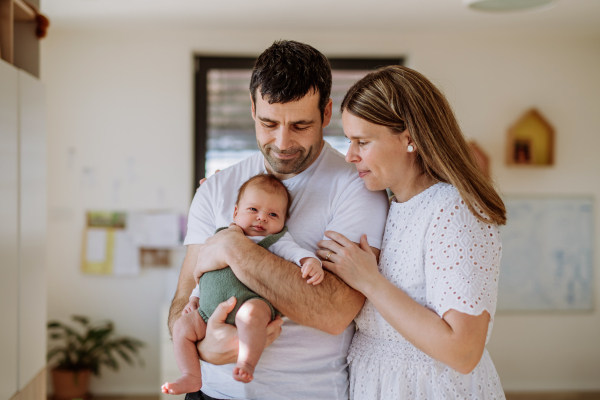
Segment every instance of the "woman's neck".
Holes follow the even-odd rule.
[[[410,178],[408,182],[400,183],[394,187],[389,189],[393,192],[397,202],[402,203],[407,201],[426,190],[437,182],[434,178],[425,173],[421,173],[418,175],[416,175]]]

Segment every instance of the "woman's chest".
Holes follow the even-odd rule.
[[[386,279],[402,290],[419,303],[425,305],[426,280],[425,269],[425,248],[427,231],[430,224],[431,214],[426,208],[416,210],[391,206],[385,228],[379,264],[379,271]]]

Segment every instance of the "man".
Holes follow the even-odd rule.
[[[338,231],[356,243],[364,233],[378,255],[388,206],[385,192],[368,192],[353,165],[345,163],[344,158],[323,140],[323,128],[329,124],[332,112],[331,89],[331,70],[328,60],[311,46],[291,41],[276,42],[257,59],[251,78],[250,91],[258,145],[261,152],[211,177],[199,189],[191,206],[185,243],[188,247],[170,314],[169,327],[173,326],[195,285],[193,274],[196,265],[205,271],[229,265],[240,280],[251,289],[268,300],[285,315],[281,336],[277,339],[282,321],[276,320],[269,325],[270,341],[276,339],[264,352],[257,366],[253,382],[246,384],[234,381],[231,376],[238,348],[236,327],[222,323],[235,302],[223,303],[208,321],[206,337],[198,346],[202,362],[203,391],[187,396],[191,399],[347,399],[348,382],[346,356],[354,331],[352,321],[364,304],[364,296],[349,287],[334,275],[327,273],[322,283],[316,286],[305,284],[298,267],[257,246],[244,236],[239,228],[233,227],[214,235],[215,228],[230,225],[238,187],[250,177],[262,172],[272,173],[284,181],[293,197],[288,229],[300,247],[315,251],[326,230]]]

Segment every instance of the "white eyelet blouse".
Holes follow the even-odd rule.
[[[452,184],[438,183],[404,203],[391,202],[387,220],[378,270],[382,275],[420,304],[434,311],[441,317],[450,309],[476,316],[487,310],[491,316],[486,339],[486,345],[491,334],[497,300],[499,267],[501,255],[501,244],[497,225],[482,222],[475,217]],[[469,374],[462,374],[433,359],[415,347],[386,322],[368,299],[356,319],[357,331],[353,339],[348,358],[350,365],[350,398],[356,400],[431,399],[505,399],[498,375],[486,349],[476,368]]]

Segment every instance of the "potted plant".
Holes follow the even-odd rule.
[[[88,317],[75,315],[71,319],[81,326],[77,329],[57,321],[51,321],[47,324],[50,339],[53,344],[47,354],[48,362],[54,361],[56,365],[52,370],[52,377],[56,400],[83,399],[88,392],[90,374],[100,376],[100,369],[103,365],[116,372],[119,368],[118,357],[130,365],[134,365],[136,360],[139,365],[143,365],[143,361],[138,354],[140,348],[145,345],[142,341],[129,337],[115,337],[114,324],[110,321],[91,324]]]

